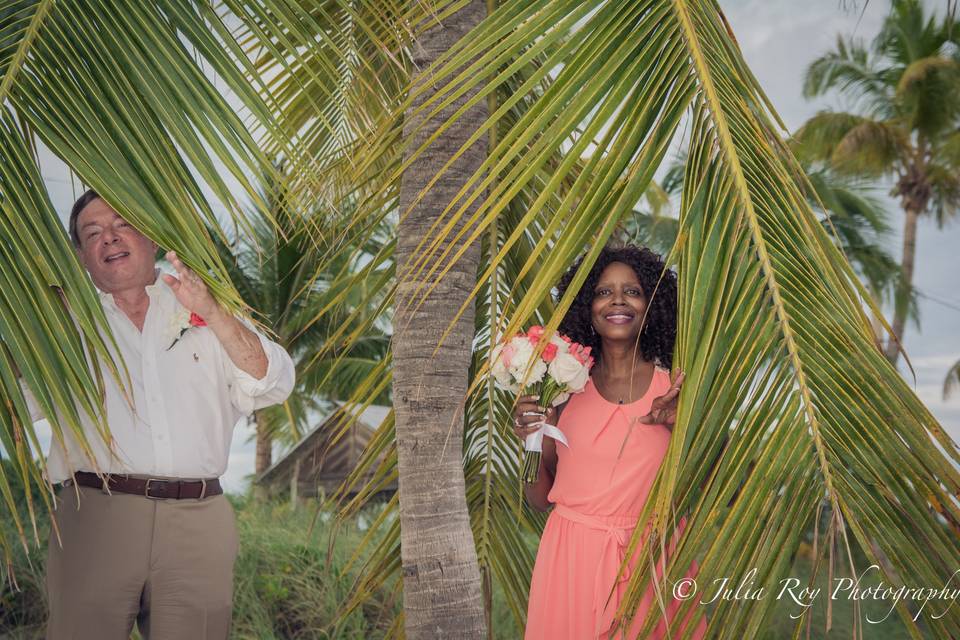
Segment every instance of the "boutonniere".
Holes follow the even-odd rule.
[[[206,326],[206,323],[202,317],[181,307],[170,319],[172,341],[167,350],[171,349],[190,328]]]

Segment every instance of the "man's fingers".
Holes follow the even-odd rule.
[[[170,274],[161,274],[164,281],[171,289],[176,290],[180,287],[181,283],[177,278]]]
[[[189,282],[192,284],[196,284],[199,279],[193,271],[182,262],[177,255],[176,252],[171,250],[166,255],[167,259],[179,274],[181,279]]]

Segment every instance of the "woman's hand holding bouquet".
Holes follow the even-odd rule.
[[[492,373],[499,387],[524,396],[523,401],[535,398],[550,414],[556,414],[553,408],[568,400],[570,394],[581,392],[585,386],[594,360],[590,355],[590,347],[585,347],[560,334],[553,334],[539,356],[534,357],[534,350],[544,334],[543,326],[533,326],[525,333],[513,336],[496,345],[492,354]],[[556,426],[547,423],[547,414],[534,411],[524,411],[523,415],[541,415],[542,420],[526,423],[527,427],[538,427],[526,435],[525,444],[526,452],[522,476],[525,482],[535,482],[539,468],[543,436],[550,436],[566,445],[566,438]],[[514,425],[522,427],[518,420]]]

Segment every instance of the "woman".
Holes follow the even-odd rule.
[[[647,609],[657,606],[652,584],[647,590],[628,633],[611,628],[631,571],[617,579],[626,548],[668,445],[683,374],[671,381],[669,372],[676,333],[677,295],[676,277],[651,250],[629,246],[603,249],[558,329],[575,341],[591,347],[595,362],[585,389],[555,409],[538,407],[534,396],[522,396],[514,411],[514,431],[521,439],[536,430],[541,420],[559,426],[570,446],[559,445],[545,437],[538,481],[524,485],[528,502],[541,511],[554,506],[543,532],[531,583],[525,639],[637,638]],[[557,287],[562,297],[582,261],[582,256],[565,274]],[[672,600],[669,588],[664,595],[671,617],[681,603]],[[651,638],[666,638],[665,622],[659,621]],[[704,638],[706,626],[701,618],[695,637]],[[638,553],[630,562],[631,570],[639,560]]]

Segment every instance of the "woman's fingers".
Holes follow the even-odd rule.
[[[514,416],[514,425],[525,426],[541,422],[546,418],[541,414],[537,413],[530,413],[530,414]]]
[[[671,389],[675,387],[679,389],[680,385],[682,385],[683,380],[685,376],[685,372],[680,371],[671,382]]]
[[[556,409],[552,407],[544,407],[538,403],[538,395],[525,395],[519,397],[517,403],[513,409],[513,423],[512,428],[515,434],[522,439],[539,429],[543,423],[550,423],[556,414]]]
[[[675,400],[678,396],[680,391],[679,389],[674,389],[669,391],[660,398],[664,401],[662,402],[668,403]]]
[[[515,418],[526,413],[534,413],[545,414],[549,417],[555,413],[555,409],[552,407],[545,408],[540,405],[538,405],[534,402],[520,402],[513,408],[513,414]]]
[[[513,425],[513,431],[520,439],[524,439],[531,434],[537,431],[541,427],[540,423],[529,425]]]

